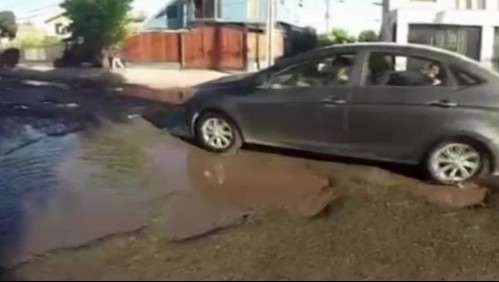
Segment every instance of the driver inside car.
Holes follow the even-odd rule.
[[[320,63],[318,66],[318,71],[322,74],[326,74],[324,78],[323,84],[328,85],[344,85],[348,83],[350,78],[350,74],[353,66],[353,62],[351,59],[344,57],[340,57],[333,60],[330,59]]]
[[[437,86],[442,85],[442,70],[440,64],[434,62],[429,64],[425,70],[423,70],[423,74],[425,75],[426,83],[430,85]]]

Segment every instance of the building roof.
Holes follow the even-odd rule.
[[[65,17],[66,15],[66,13],[64,12],[60,13],[56,14],[58,15],[54,15],[49,18],[43,21],[46,23],[48,23],[62,17]]]

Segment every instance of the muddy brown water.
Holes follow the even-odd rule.
[[[216,156],[177,140],[139,118],[123,124],[108,123],[95,130],[75,132],[74,127],[70,122],[21,118],[0,119],[0,125],[4,125],[0,159],[0,243],[3,267],[8,267],[55,249],[78,246],[115,234],[137,230],[146,225],[153,216],[162,216],[165,238],[176,240],[194,238],[222,228],[239,224],[247,217],[259,210],[281,210],[305,217],[313,217],[322,211],[336,196],[330,188],[327,180],[305,168],[302,163],[272,156],[265,158],[250,155],[232,156]]]

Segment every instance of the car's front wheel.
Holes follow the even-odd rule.
[[[238,129],[234,123],[230,119],[223,115],[215,112],[209,112],[211,113],[202,114],[196,124],[196,134],[198,142],[205,148],[213,152],[220,153],[233,153],[238,151],[242,145],[242,139]]]
[[[428,172],[433,179],[439,183],[448,185],[462,183],[471,180],[480,175],[486,172],[488,164],[488,156],[480,147],[470,142],[456,141],[450,141],[446,142],[443,142],[433,148],[428,156],[426,164]]]

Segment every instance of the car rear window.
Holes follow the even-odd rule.
[[[460,70],[456,68],[453,68],[452,71],[456,79],[457,83],[461,86],[469,86],[478,85],[482,83],[484,81],[475,76],[470,74],[466,72]]]
[[[366,84],[372,86],[404,86],[415,87],[420,86],[435,87],[448,85],[449,81],[446,69],[442,63],[426,58],[414,56],[410,56],[394,53],[374,52],[370,54],[368,74],[367,73]]]

